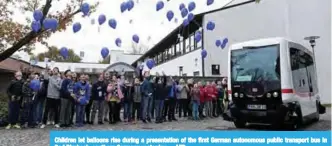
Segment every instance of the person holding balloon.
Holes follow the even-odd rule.
[[[76,125],[77,127],[81,127],[85,125],[83,123],[84,121],[84,116],[85,106],[88,104],[90,96],[90,86],[88,82],[86,80],[86,76],[83,74],[81,74],[80,77],[80,81],[76,83],[74,87],[73,92],[75,94],[76,102]]]
[[[22,107],[23,109],[21,113],[21,126],[25,128],[29,127],[33,128],[35,125],[33,113],[33,105],[35,98],[37,90],[38,91],[40,84],[39,80],[35,79],[32,79],[35,77],[31,74],[27,80],[24,83],[22,87]]]

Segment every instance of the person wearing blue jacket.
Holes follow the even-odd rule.
[[[173,78],[171,77],[168,82],[166,87],[167,95],[165,101],[163,116],[164,122],[166,119],[166,114],[167,116],[169,121],[177,121],[176,117],[175,119],[175,114],[176,98],[176,84]]]
[[[142,120],[145,124],[147,122],[145,121],[151,122],[151,115],[153,100],[153,91],[154,93],[153,83],[151,81],[151,77],[149,73],[150,72],[145,72],[144,77],[145,75],[145,78],[143,82],[141,87],[141,91],[143,96],[142,97],[143,105]]]
[[[76,100],[76,125],[77,127],[81,127],[83,126],[84,118],[85,105],[87,105],[89,101],[90,97],[90,86],[87,82],[85,78],[86,77],[83,73],[81,76],[80,74],[80,81],[75,84],[74,88],[74,92]]]
[[[70,70],[66,70],[63,74],[67,77],[62,81],[60,92],[61,105],[60,108],[60,127],[68,127],[71,125],[71,121],[72,105],[72,99],[75,97],[73,93],[74,83],[74,82],[72,79],[71,71]]]

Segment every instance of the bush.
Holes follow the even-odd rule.
[[[0,126],[3,126],[7,124],[8,110],[8,99],[7,95],[2,93],[1,95],[0,93]]]

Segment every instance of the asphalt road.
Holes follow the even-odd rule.
[[[148,124],[144,124],[140,122],[135,124],[120,123],[115,125],[103,124],[105,125],[87,125],[84,127],[79,128],[61,129],[63,128],[56,129],[49,127],[42,129],[13,129],[9,130],[1,129],[0,132],[0,146],[44,146],[49,145],[49,132],[52,130],[85,130],[83,131],[92,130],[239,130],[234,127],[233,123],[225,121],[221,118],[206,119],[201,121],[192,121],[182,118],[175,122],[166,122],[162,124],[156,124],[152,123]],[[322,114],[319,122],[309,124],[298,130],[309,130],[313,131],[317,130],[331,130],[331,109],[327,107],[327,113],[323,115]],[[239,129],[242,130],[267,130],[269,127],[255,126],[250,126],[246,129]]]

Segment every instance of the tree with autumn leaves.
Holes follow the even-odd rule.
[[[83,0],[1,0],[0,3],[0,62],[6,59],[12,55],[17,51],[21,50],[29,53],[33,49],[36,42],[39,42],[49,48],[49,47],[46,41],[51,35],[57,31],[62,31],[66,30],[68,26],[72,23],[74,16],[81,12],[81,5],[83,4]],[[30,25],[32,21],[31,18],[33,16],[26,16],[26,24],[21,24],[12,18],[13,12],[18,9],[22,11],[24,14],[28,13],[32,13],[38,9],[42,11],[43,17],[40,22],[42,23],[45,18],[56,18],[59,24],[56,31],[42,29],[37,32],[32,31]],[[54,13],[49,13],[53,2],[61,2],[59,1],[66,3],[66,8],[62,11],[59,10]],[[95,3],[89,7],[91,7],[90,13],[94,12],[99,3]]]

